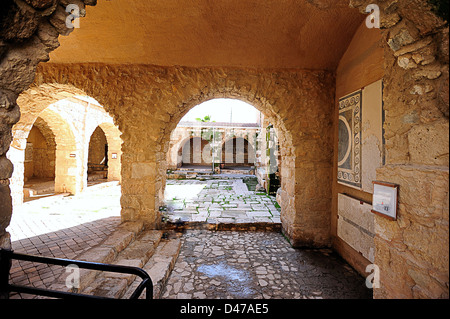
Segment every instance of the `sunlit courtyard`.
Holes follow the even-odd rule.
[[[57,195],[26,202],[20,206],[14,208],[14,213],[8,230],[10,233],[12,242],[30,237],[37,236],[101,219],[115,216],[120,218],[120,201],[121,189],[117,182],[112,182],[89,187],[84,191],[78,195],[74,196]]]

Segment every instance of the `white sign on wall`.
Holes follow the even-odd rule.
[[[385,217],[391,220],[397,220],[398,185],[394,184],[374,181],[374,192],[373,197],[372,212]]]

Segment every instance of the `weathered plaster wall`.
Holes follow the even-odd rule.
[[[95,64],[67,65],[58,64],[46,64],[39,67],[37,83],[55,83],[69,84],[82,89],[101,103],[114,118],[123,134],[122,197],[122,220],[144,219],[149,225],[157,226],[160,222],[159,207],[162,202],[167,165],[166,158],[171,134],[180,120],[190,109],[204,101],[217,97],[238,98],[246,101],[265,113],[279,130],[283,161],[281,172],[286,177],[282,186],[282,218],[285,230],[295,246],[312,245],[321,246],[329,244],[329,227],[331,192],[330,185],[332,161],[332,117],[334,76],[328,72],[316,71],[274,71],[246,69],[163,67],[136,65],[130,66]]]

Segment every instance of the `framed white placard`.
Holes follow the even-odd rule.
[[[383,182],[373,181],[374,189],[372,208],[372,212],[379,215],[387,218],[394,221],[397,220],[398,196],[398,189],[399,185],[390,183]]]

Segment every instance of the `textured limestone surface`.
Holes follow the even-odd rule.
[[[449,72],[448,23],[438,16],[426,1],[388,1],[380,3],[382,32],[387,41],[384,45],[385,52],[384,103],[385,116],[384,133],[386,152],[386,165],[377,170],[377,180],[399,184],[398,220],[393,222],[378,216],[375,217],[375,262],[381,269],[381,288],[374,291],[374,298],[449,298],[448,245],[449,195],[448,189],[449,163],[449,96],[448,92]],[[362,11],[371,1],[356,0],[350,2]]]

